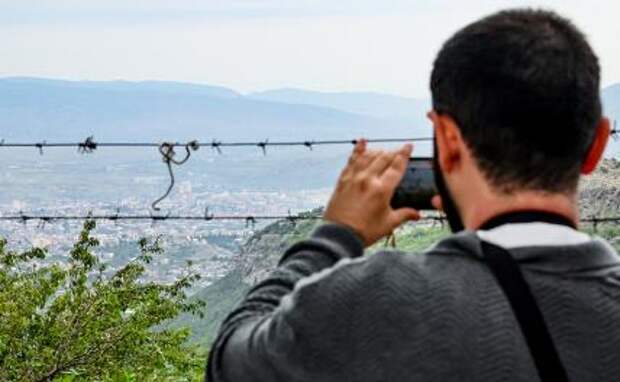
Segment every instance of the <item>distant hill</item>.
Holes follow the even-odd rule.
[[[174,139],[178,140],[199,139],[213,139],[226,140],[237,139],[262,140],[267,138],[276,139],[326,139],[347,138],[362,136],[390,136],[421,135],[425,129],[413,130],[410,124],[383,121],[377,118],[331,107],[311,105],[298,105],[267,101],[241,95],[229,89],[204,85],[154,81],[140,82],[114,81],[107,82],[69,81],[29,78],[0,78],[0,139],[13,140],[36,140],[81,139],[94,134],[97,140],[112,139]]]
[[[92,89],[107,90],[117,92],[140,92],[158,94],[190,94],[221,98],[238,98],[242,95],[226,87],[190,83],[167,81],[127,81],[123,80],[109,81],[74,81],[27,77],[9,77],[0,80],[3,85],[4,89],[10,89],[12,85],[15,90],[19,89],[35,91],[56,89],[60,91],[64,89]]]
[[[425,114],[430,108],[430,101],[369,92],[317,92],[291,88],[286,88],[254,93],[249,95],[252,99],[257,99],[292,104],[299,104],[320,106],[333,108],[354,113],[392,120],[401,120],[419,123],[423,121]]]
[[[604,111],[606,115],[613,119],[620,120],[620,83],[607,87],[603,90],[602,95],[604,107]]]
[[[606,87],[602,92],[603,110],[605,115],[613,120],[615,120],[617,124],[620,123],[620,83]],[[616,156],[620,155],[620,142],[617,138],[610,140],[607,152],[608,155]]]

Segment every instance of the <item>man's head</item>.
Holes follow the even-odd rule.
[[[507,198],[523,193],[574,196],[580,173],[591,172],[600,158],[609,133],[609,121],[602,119],[599,89],[599,66],[597,58],[582,34],[571,22],[551,12],[524,9],[499,12],[467,26],[458,32],[444,44],[435,61],[431,78],[431,87],[434,112],[429,114],[433,121],[438,150],[437,158],[449,192],[443,199],[452,194],[460,212],[464,202],[457,193],[477,192],[472,188],[472,182],[482,195],[491,194]],[[475,184],[477,179],[484,184]]]

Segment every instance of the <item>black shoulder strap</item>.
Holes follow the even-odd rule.
[[[510,303],[513,311],[520,326],[542,382],[550,381],[559,382],[568,381],[567,375],[554,344],[553,340],[547,327],[542,314],[517,262],[507,250],[487,242],[481,241],[483,255],[492,272]]]

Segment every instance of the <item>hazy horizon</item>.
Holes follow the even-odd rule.
[[[4,76],[0,75],[0,80],[21,79],[29,79],[47,81],[62,81],[78,83],[115,83],[113,82],[130,84],[153,83],[164,83],[193,85],[220,88],[233,91],[242,96],[249,96],[276,91],[298,91],[329,95],[348,94],[364,94],[404,98],[419,101],[426,101],[430,100],[430,93],[425,97],[419,97],[408,95],[404,95],[378,90],[369,89],[365,90],[351,90],[331,89],[325,90],[284,85],[279,87],[267,88],[259,90],[245,91],[223,84],[207,82],[199,82],[169,79],[164,80],[155,78],[135,79],[118,78],[108,79],[78,79],[58,77],[49,77],[32,75],[8,75]],[[619,81],[601,85],[601,92],[620,85],[620,79]]]
[[[383,2],[367,0],[333,2],[325,0],[299,0],[293,3],[282,0],[231,0],[223,2],[213,0],[145,1],[95,0],[87,2],[75,0],[24,0],[17,3],[0,0],[0,50],[4,53],[0,69],[0,77],[27,76],[76,80],[165,80],[224,86],[244,94],[282,88],[296,88],[326,92],[373,92],[418,98],[428,98],[428,78],[433,58],[443,42],[455,31],[472,21],[499,9],[530,6],[554,9],[573,20],[588,36],[601,61],[603,87],[620,81],[620,52],[617,48],[620,25],[614,17],[620,13],[620,3],[608,1],[585,2],[576,0],[517,1],[475,0],[462,7],[455,7],[446,0],[432,2],[396,0],[387,5]]]

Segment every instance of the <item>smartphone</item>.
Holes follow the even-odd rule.
[[[434,209],[431,203],[432,197],[437,194],[434,178],[432,158],[421,158],[410,158],[406,172],[396,189],[391,200],[391,207],[395,209],[405,207],[414,208],[418,210],[427,210]]]

